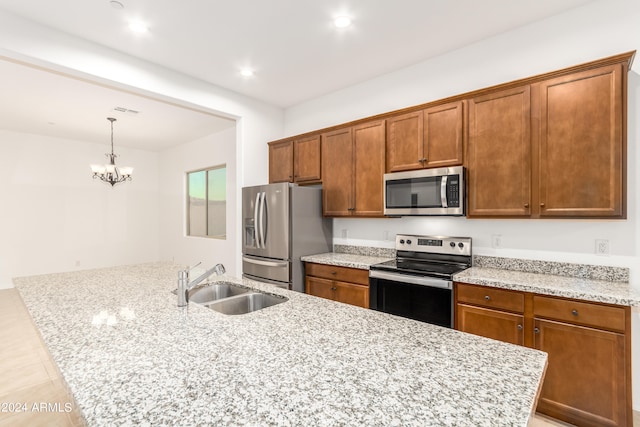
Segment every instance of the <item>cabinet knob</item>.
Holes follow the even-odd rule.
[[[540,207],[544,207],[545,205],[545,203],[540,203]]]
[[[336,275],[337,273],[337,271],[332,271],[331,273],[332,275]]]
[[[538,334],[540,333],[540,329],[537,327],[534,328],[534,333]]]
[[[578,312],[575,308],[573,311],[572,309],[572,315],[574,316],[578,316]]]
[[[338,289],[336,287],[332,287],[331,290],[334,291]]]
[[[529,204],[527,203],[525,203],[524,206],[525,208],[529,208]]]
[[[517,327],[518,330],[522,330],[523,328],[524,327],[520,324],[518,324]]]
[[[486,301],[490,301],[490,299],[491,299],[489,295],[485,295],[485,297],[484,297]]]

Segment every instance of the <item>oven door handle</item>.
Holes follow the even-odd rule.
[[[409,283],[423,286],[446,289],[453,289],[453,282],[442,279],[401,274],[391,273],[378,270],[370,270],[369,275],[370,278],[376,278],[403,283]]]

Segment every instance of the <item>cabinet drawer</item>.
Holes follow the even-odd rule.
[[[498,289],[482,286],[470,285],[457,283],[457,298],[459,302],[465,302],[471,304],[492,308],[497,308],[510,311],[524,313],[524,294],[520,292]]]
[[[369,271],[360,269],[312,263],[306,263],[306,275],[341,281],[349,282],[369,286]]]
[[[616,331],[625,332],[625,309],[621,307],[615,307],[588,303],[543,296],[534,296],[533,303],[535,316],[542,317],[584,325],[592,326]]]

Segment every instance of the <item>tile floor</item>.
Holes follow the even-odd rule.
[[[39,334],[17,290],[13,289],[0,290],[0,370],[0,427],[31,427],[35,426],[58,427],[78,427],[86,425],[62,377]],[[565,427],[571,425],[537,413],[528,427]],[[634,426],[640,427],[640,412],[634,412]],[[19,408],[14,407],[19,402]]]

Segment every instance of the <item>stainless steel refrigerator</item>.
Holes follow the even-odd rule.
[[[322,217],[322,204],[321,189],[314,187],[303,187],[288,183],[278,183],[259,186],[242,188],[243,214],[243,277],[274,284],[281,287],[301,292],[305,292],[304,279],[304,269],[300,256],[329,252],[332,251],[332,219]]]

